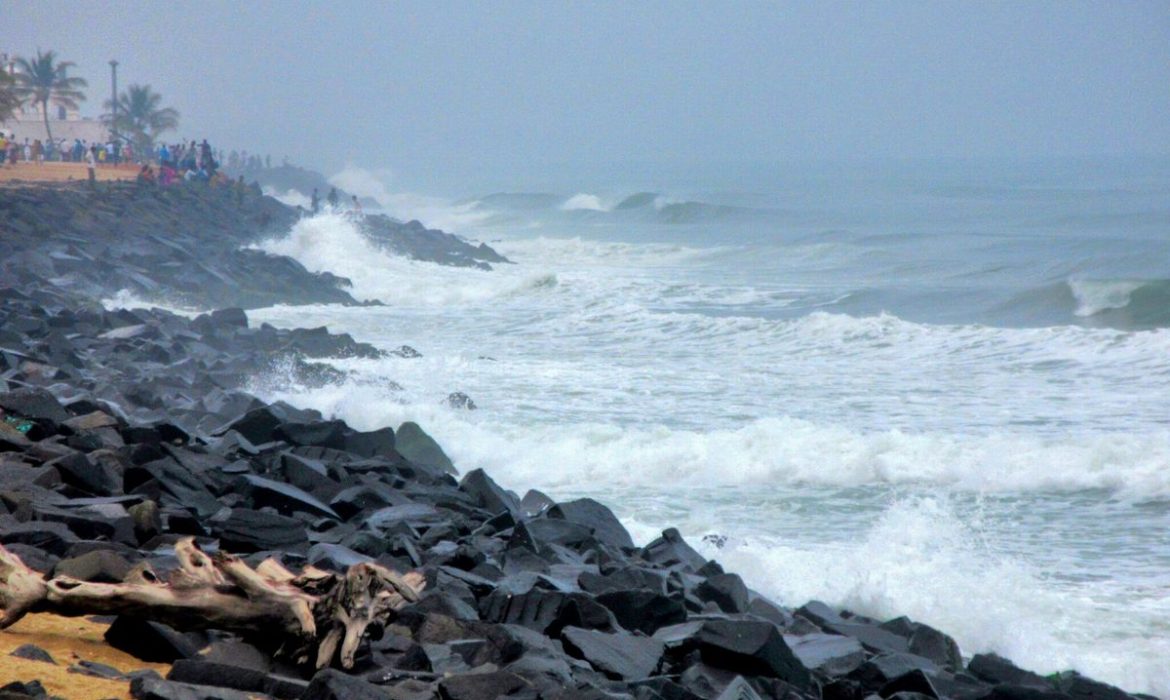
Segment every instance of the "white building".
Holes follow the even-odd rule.
[[[87,142],[103,142],[109,138],[109,130],[100,120],[83,117],[79,110],[66,108],[49,102],[49,124],[55,140],[65,139],[70,144],[75,138]],[[25,140],[46,139],[46,134],[43,116],[40,104],[25,103],[11,119],[0,123],[0,131],[21,143]],[[6,52],[0,52],[0,66],[11,75],[16,75],[15,56]]]

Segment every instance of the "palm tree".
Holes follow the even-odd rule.
[[[58,61],[54,51],[42,52],[38,49],[35,59],[18,58],[16,62],[18,68],[16,92],[19,96],[40,106],[44,120],[47,138],[52,141],[48,107],[49,101],[69,109],[77,109],[79,101],[85,101],[85,95],[80,88],[87,87],[87,83],[83,78],[67,76],[69,69],[75,67],[75,63],[68,61]]]
[[[134,84],[118,96],[116,115],[113,126],[118,133],[131,138],[137,149],[144,153],[149,151],[158,135],[165,131],[177,129],[179,114],[174,108],[160,107],[162,96],[153,91],[150,85]],[[114,111],[114,106],[111,100],[106,100],[105,104],[106,110]],[[105,118],[109,122],[110,116],[108,112]]]
[[[23,101],[16,91],[16,80],[0,67],[0,123],[7,121],[14,115],[21,105]]]

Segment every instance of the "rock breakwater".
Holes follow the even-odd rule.
[[[645,545],[635,542],[607,506],[587,498],[557,503],[535,490],[521,495],[504,490],[480,469],[461,474],[422,427],[412,424],[364,432],[312,410],[263,402],[243,391],[249,380],[277,363],[294,382],[336,382],[339,371],[320,359],[375,356],[383,351],[324,329],[281,330],[251,326],[242,308],[225,308],[190,319],[161,310],[106,310],[85,296],[147,271],[165,293],[173,276],[134,258],[131,247],[112,239],[145,224],[117,222],[145,207],[161,216],[177,201],[199,207],[174,237],[196,248],[211,239],[239,243],[227,193],[180,194],[174,202],[140,204],[141,193],[115,190],[109,210],[38,233],[24,213],[6,245],[0,301],[0,545],[43,574],[105,583],[175,568],[176,544],[191,536],[206,551],[228,550],[254,566],[271,557],[295,572],[309,566],[338,573],[362,562],[423,574],[423,596],[385,619],[358,646],[350,671],[296,666],[283,657],[279,634],[229,635],[215,631],[185,632],[124,615],[115,618],[106,641],[145,660],[174,663],[166,678],[132,669],[87,669],[127,680],[137,698],[433,698],[475,700],[482,698],[807,699],[1124,700],[1134,696],[1071,672],[1043,678],[992,654],[965,656],[947,633],[905,618],[876,620],[812,602],[794,610],[779,606],[749,588],[740,577],[699,554],[672,528]],[[275,230],[294,214],[258,199],[243,214],[252,236]],[[281,291],[276,278],[222,293],[224,299],[260,301]],[[306,295],[325,294],[333,281],[285,266]],[[31,679],[0,691],[16,697],[37,696]],[[1,200],[5,211],[25,212],[39,204]],[[199,275],[240,269],[226,257]],[[172,250],[161,218],[158,245]],[[104,275],[91,274],[76,258],[102,267]],[[4,574],[0,571],[0,607],[6,607]],[[199,225],[205,206],[217,213]],[[269,222],[249,217],[271,209]]]
[[[358,303],[348,292],[349,281],[326,272],[313,274],[292,258],[267,254],[248,246],[263,240],[285,235],[303,212],[260,194],[256,188],[190,186],[142,187],[132,183],[103,183],[95,192],[78,185],[7,186],[0,189],[0,286],[41,286],[44,280],[80,298],[103,299],[125,290],[138,297],[173,306],[201,308],[258,308],[277,304]],[[371,241],[405,257],[448,265],[486,267],[506,260],[485,245],[474,246],[453,235],[427,229],[417,222],[400,223],[383,216],[368,216],[360,226]]]

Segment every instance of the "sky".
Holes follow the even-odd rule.
[[[53,48],[90,82],[90,98],[83,111],[96,115],[110,92],[109,59],[119,60],[119,84],[148,83],[182,114],[179,136],[289,159],[329,172],[345,166],[458,172],[626,161],[725,162],[835,159],[1004,158],[1170,154],[1170,2],[755,2],[635,2],[380,2],[144,2],[53,0],[0,0],[0,50],[22,55]]]

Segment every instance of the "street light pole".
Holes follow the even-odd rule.
[[[111,140],[114,144],[113,162],[117,166],[119,156],[118,152],[120,149],[118,142],[116,121],[118,112],[117,91],[117,72],[118,60],[110,60],[112,84],[112,96],[111,103],[112,107],[111,118]]]

